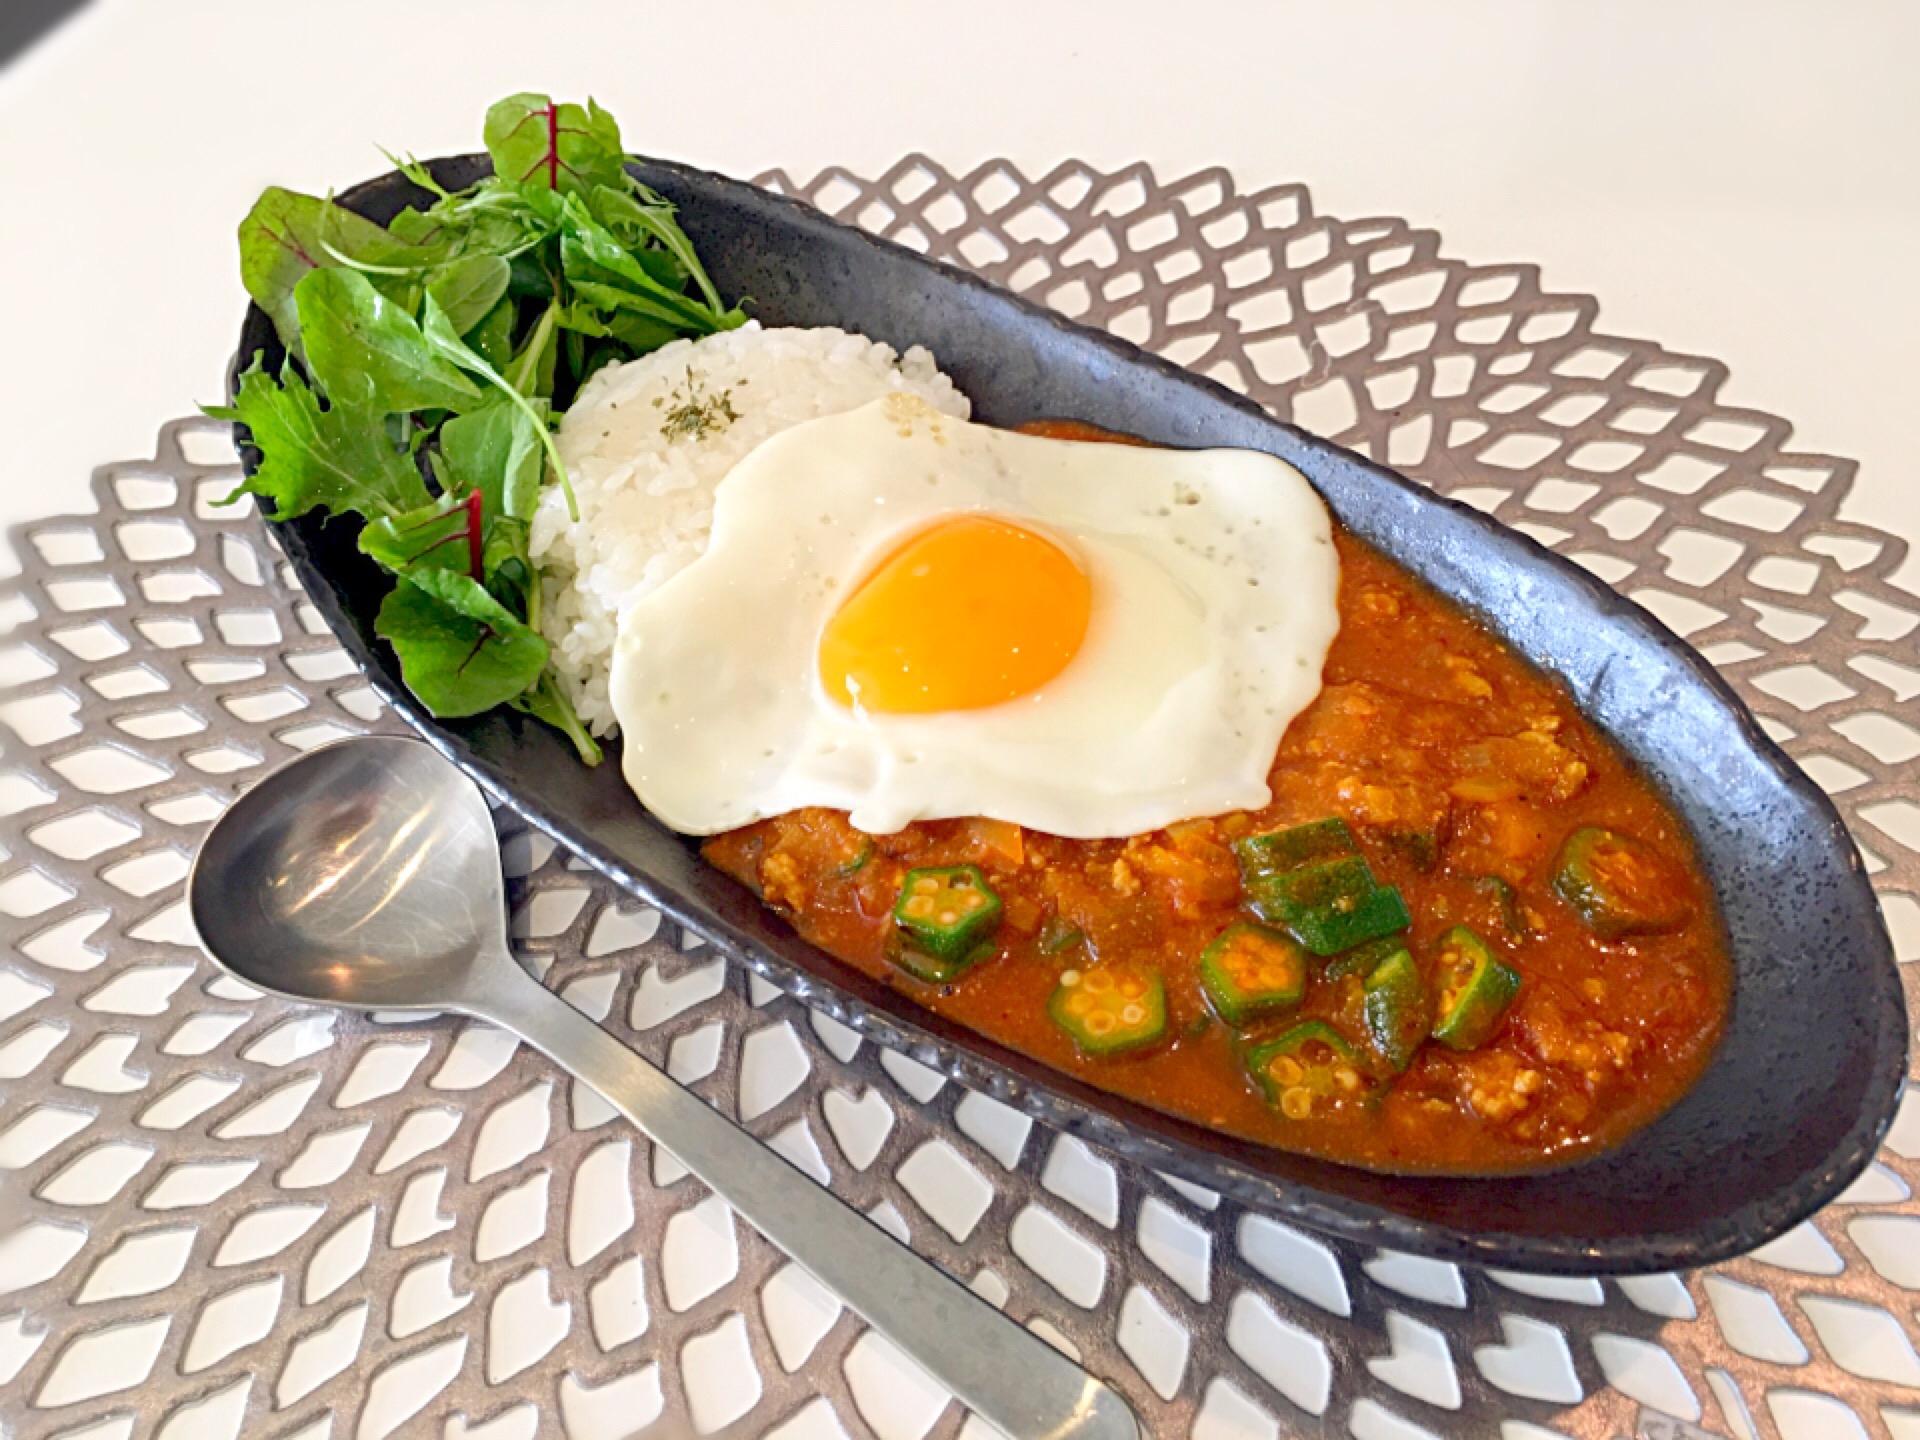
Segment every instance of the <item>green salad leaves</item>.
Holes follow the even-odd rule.
[[[529,523],[546,484],[560,484],[571,512],[574,498],[551,432],[554,419],[595,368],[653,350],[675,338],[738,327],[744,314],[723,304],[668,203],[629,176],[617,124],[606,111],[521,93],[491,107],[483,130],[494,175],[455,193],[412,159],[394,161],[433,200],[381,227],[325,199],[274,188],[264,192],[240,227],[241,275],[247,292],[272,319],[289,357],[275,376],[257,355],[230,404],[207,412],[245,425],[260,462],[238,492],[261,496],[279,521],[319,510],[363,519],[358,547],[396,579],[375,626],[397,654],[405,683],[433,714],[450,719],[508,704],[563,730],[589,764],[600,752],[565,698],[540,632],[541,580],[528,551]]]

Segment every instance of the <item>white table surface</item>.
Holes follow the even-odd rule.
[[[1862,462],[1849,515],[1920,538],[1920,142],[1920,8],[1901,0],[1828,6],[1761,0],[1617,0],[1600,7],[1525,0],[1327,0],[1315,5],[1258,0],[1113,0],[1069,6],[1034,0],[650,4],[614,0],[330,0],[323,6],[241,0],[99,0],[0,76],[0,277],[8,326],[0,354],[0,524],[85,507],[94,464],[148,454],[157,425],[217,397],[242,308],[232,229],[264,184],[323,191],[384,169],[375,142],[425,155],[476,148],[484,106],[517,88],[595,96],[618,114],[631,147],[746,175],[777,164],[805,176],[834,161],[874,173],[913,148],[960,169],[999,154],[1038,171],[1067,156],[1109,166],[1145,158],[1166,176],[1224,163],[1245,187],[1304,180],[1325,213],[1390,213],[1439,230],[1450,252],[1479,262],[1538,261],[1550,286],[1599,296],[1603,327],[1729,363],[1728,400],[1793,419],[1799,444]]]

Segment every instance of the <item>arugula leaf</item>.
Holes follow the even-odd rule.
[[[552,671],[544,673],[534,688],[510,702],[514,707],[560,730],[572,740],[581,759],[589,766],[597,765],[602,758],[601,749],[583,725],[559,686]]]
[[[476,351],[497,368],[503,369],[511,363],[513,351],[512,336],[518,310],[511,297],[504,297],[465,337]]]
[[[495,386],[532,422],[567,500],[570,519],[578,521],[579,511],[564,465],[543,414],[534,410],[533,402],[460,339],[430,294],[425,298],[422,331],[427,344],[437,355],[454,364],[478,374]]]
[[[393,167],[413,183],[442,200],[450,198],[450,194],[433,176],[423,163],[410,153],[404,156],[396,155],[382,147],[378,147]]]
[[[628,192],[605,187],[597,188],[588,197],[588,208],[596,220],[619,238],[642,262],[659,253],[670,256],[678,272],[671,283],[681,283],[691,277],[704,295],[708,308],[716,314],[727,314],[718,294],[694,250],[691,242],[674,218],[674,208],[636,183],[629,181],[645,201]],[[662,246],[662,252],[647,251],[644,247],[649,238]]]
[[[705,332],[733,328],[745,320],[740,312],[720,313],[655,278],[613,234],[593,218],[579,198],[568,196],[564,203],[560,247],[563,275],[579,296],[604,309],[631,309],[689,329]]]
[[[554,392],[558,359],[557,330],[562,308],[556,303],[547,306],[536,325],[504,372],[507,382],[521,394],[550,400]]]
[[[618,284],[610,284],[590,278],[571,264],[578,254],[570,237],[562,240],[562,252],[569,262],[568,280],[573,291],[582,300],[602,311],[634,313],[681,332],[691,329],[705,331],[712,328],[710,319],[692,320],[681,306]]]
[[[445,422],[440,431],[440,453],[447,472],[447,488],[452,495],[479,489],[485,498],[488,513],[528,521],[533,514],[544,477],[544,455],[537,429],[544,429],[544,402],[535,402],[538,421],[503,398]]]
[[[674,206],[632,181],[629,188],[597,187],[584,197],[586,212],[664,284],[683,285],[690,277],[692,267],[685,262],[692,249],[674,219]]]
[[[308,274],[294,289],[310,370],[332,402],[388,414],[435,409],[461,410],[480,400],[480,391],[428,343],[410,315],[377,291],[367,277],[349,269],[323,269]],[[441,314],[430,295],[425,303]]]
[[[437,273],[427,288],[458,333],[464,336],[475,329],[494,309],[506,293],[512,267],[498,255],[472,255],[453,262]]]
[[[385,229],[326,200],[273,186],[262,193],[238,229],[242,282],[249,296],[271,317],[282,341],[290,350],[299,348],[300,327],[294,299],[295,286],[310,272],[336,264],[327,248],[370,263],[392,264],[406,259],[408,248]]]
[[[632,313],[601,313],[583,302],[555,310],[557,323],[561,328],[592,337],[614,339],[638,353],[648,353],[679,337],[682,332],[677,326],[657,319]]]
[[[417,568],[408,571],[380,608],[374,629],[393,646],[406,684],[437,717],[452,718],[470,716],[515,699],[540,679],[549,657],[549,645],[469,575],[451,569]]]
[[[586,106],[554,103],[548,96],[529,92],[511,96],[488,109],[483,136],[498,177],[559,192],[585,191],[597,185],[619,186],[625,182],[624,155],[618,126],[613,117],[589,98]]]
[[[380,414],[336,404],[325,409],[289,362],[277,384],[257,361],[242,378],[232,407],[211,407],[205,413],[245,424],[262,458],[259,467],[223,503],[249,493],[272,500],[277,520],[291,519],[318,507],[337,513],[396,517],[429,503],[430,497],[416,466],[393,445]]]

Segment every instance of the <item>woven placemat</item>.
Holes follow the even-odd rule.
[[[756,1235],[545,1064],[482,1025],[400,1027],[298,1009],[216,977],[195,948],[179,891],[200,828],[266,765],[344,732],[396,728],[289,580],[258,518],[210,506],[237,474],[223,428],[197,419],[166,427],[154,458],[98,472],[98,515],[29,528],[23,574],[1,598],[0,909],[0,1428],[13,1440],[622,1436],[646,1429],[802,1436],[982,1433]],[[1911,1089],[1885,1154],[1836,1206],[1759,1254],[1700,1274],[1604,1282],[1487,1273],[1321,1241],[1050,1134],[750,982],[533,834],[506,841],[523,954],[569,997],[844,1195],[1123,1387],[1157,1435],[1566,1436],[1920,1436],[1920,1100]],[[1920,949],[1920,601],[1888,584],[1903,542],[1836,518],[1853,466],[1789,450],[1787,422],[1720,404],[1722,366],[1596,333],[1593,299],[1544,293],[1532,266],[1468,266],[1402,220],[1318,217],[1297,185],[1243,195],[1220,170],[1171,181],[1068,164],[1035,179],[997,161],[961,177],[914,156],[882,176],[762,181],[1148,346],[1515,525],[1627,591],[1705,651],[1847,814],[1883,892],[1912,994]]]

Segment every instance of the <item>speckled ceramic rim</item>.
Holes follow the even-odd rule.
[[[1362,476],[1369,516],[1333,504],[1343,520],[1375,543],[1395,525],[1429,525],[1469,539],[1475,564],[1523,579],[1531,575],[1672,670],[1735,726],[1739,743],[1758,760],[1797,815],[1798,859],[1814,859],[1813,881],[1838,887],[1834,901],[1853,924],[1844,942],[1860,960],[1871,992],[1857,998],[1868,1020],[1859,1039],[1864,1070],[1853,1072],[1866,1103],[1826,1156],[1782,1185],[1688,1229],[1602,1237],[1460,1228],[1276,1176],[1236,1158],[1257,1151],[1130,1106],[953,1027],[892,992],[859,994],[829,978],[838,963],[812,949],[730,880],[686,885],[632,863],[610,848],[604,828],[619,817],[571,813],[520,782],[488,745],[507,721],[445,725],[426,715],[393,674],[347,592],[316,560],[322,526],[310,519],[283,528],[279,538],[326,620],[378,691],[412,726],[522,815],[626,888],[709,940],[717,950],[854,1029],[1024,1111],[1046,1125],[1312,1228],[1365,1243],[1456,1261],[1565,1274],[1637,1273],[1703,1265],[1744,1252],[1783,1232],[1839,1194],[1867,1166],[1892,1120],[1906,1068],[1906,1016],[1891,945],[1856,850],[1835,807],[1764,733],[1719,674],[1657,620],[1583,570],[1475,511],[1427,491],[1371,462],[1276,420],[1256,404],[1116,337],[1084,327],[967,274],[833,221],[802,203],[708,172],[649,159],[635,173],[671,198],[693,197],[831,249],[848,270],[862,262],[915,272],[928,292],[1017,319],[1039,350],[1057,346],[1164,395],[1239,412],[1250,443],[1286,456],[1326,491],[1328,478]],[[352,208],[387,213],[422,196],[400,177],[388,174],[340,196]],[[250,307],[238,355],[279,352],[264,314]],[[433,162],[441,182],[463,186],[485,172],[484,156]],[[1146,424],[1138,416],[1124,427],[1177,445],[1182,437],[1181,415]],[[1573,1186],[1622,1150],[1547,1177]],[[1452,584],[1444,560],[1419,568],[1435,583],[1480,608]],[[1671,1111],[1628,1145],[1650,1141],[1673,1120]],[[1492,1179],[1451,1183],[1499,1188],[1508,1181]],[[242,446],[249,471],[258,456]]]

